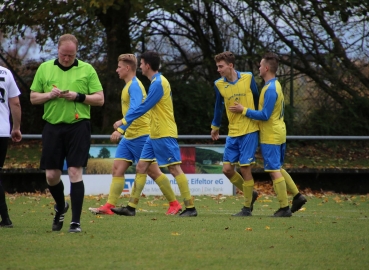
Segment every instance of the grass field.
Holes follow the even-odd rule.
[[[302,210],[296,213],[290,218],[273,218],[269,216],[278,208],[276,197],[269,195],[261,195],[255,205],[252,217],[242,218],[231,217],[231,214],[239,211],[242,206],[242,196],[207,196],[195,197],[199,216],[195,218],[180,218],[176,216],[164,216],[168,205],[162,197],[149,197],[141,198],[138,211],[135,217],[109,216],[92,215],[87,209],[105,203],[107,197],[97,196],[86,196],[81,221],[83,233],[75,234],[68,233],[71,210],[66,215],[66,221],[61,232],[51,232],[51,224],[53,216],[53,199],[48,194],[18,194],[6,196],[14,229],[0,229],[1,248],[0,255],[0,269],[181,269],[367,269],[369,264],[369,237],[368,232],[369,196],[329,194],[307,194],[308,201]],[[126,204],[129,199],[121,198],[119,203]]]

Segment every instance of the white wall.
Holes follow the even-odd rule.
[[[233,186],[227,178],[222,174],[186,174],[189,184],[191,195],[216,195],[220,194],[227,195],[233,195]],[[109,194],[110,187],[112,176],[104,174],[102,175],[84,175],[83,177],[85,188],[85,195]],[[161,191],[154,181],[149,176],[143,191],[144,195],[162,195]],[[130,194],[133,185],[135,174],[127,174],[125,177],[125,186],[122,192],[124,194]],[[70,183],[68,175],[62,175],[61,177],[65,188],[64,195],[70,195]],[[166,174],[176,195],[180,195],[180,191],[176,182],[172,175]]]

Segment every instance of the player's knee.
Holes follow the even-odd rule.
[[[136,173],[145,174],[146,174],[150,165],[150,163],[144,162],[139,161],[136,166]]]
[[[183,172],[179,164],[175,164],[175,165],[168,166],[168,169],[171,175],[172,174],[175,178],[178,175],[183,174]]]
[[[46,170],[46,179],[48,184],[52,186],[57,184],[60,181],[61,171],[57,170]]]
[[[227,167],[223,167],[223,174],[225,174],[228,178],[232,177],[232,176],[235,172],[234,173],[234,169],[231,169]]]

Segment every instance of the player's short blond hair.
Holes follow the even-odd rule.
[[[76,45],[76,49],[78,49],[78,41],[76,37],[74,35],[70,34],[65,34],[59,37],[58,45],[58,49],[60,47],[62,43],[66,41],[70,41],[74,43]]]
[[[235,57],[233,53],[229,51],[226,51],[216,55],[214,58],[215,62],[217,62],[217,63],[223,60],[224,61],[228,64],[233,64],[234,67],[235,63]]]
[[[133,71],[134,69],[134,72],[137,68],[137,59],[135,55],[133,54],[120,54],[118,58],[118,62],[121,61],[130,66]]]

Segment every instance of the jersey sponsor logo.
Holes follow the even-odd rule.
[[[0,70],[0,74],[8,75],[6,74],[8,73],[4,70]]]

